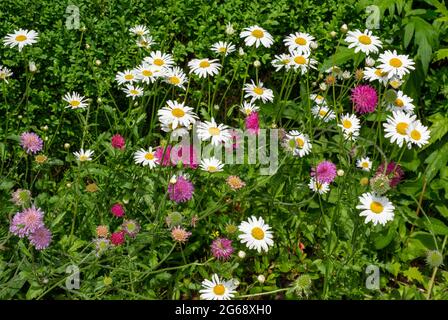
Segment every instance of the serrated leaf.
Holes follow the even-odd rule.
[[[427,118],[432,124],[430,128],[431,136],[429,141],[429,145],[437,141],[443,137],[448,131],[448,117],[446,117],[440,113],[437,113]]]
[[[406,276],[409,281],[413,281],[416,280],[421,283],[424,281],[423,275],[421,273],[418,269],[417,267],[410,267],[409,269],[403,272],[403,275]]]
[[[426,164],[428,164],[424,174],[426,177],[428,183],[436,176],[437,172],[446,167],[447,166],[448,158],[448,143],[445,143],[442,148],[439,149],[430,154],[428,157],[425,161]]]

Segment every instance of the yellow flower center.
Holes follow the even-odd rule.
[[[252,90],[258,95],[262,95],[264,91],[264,89],[260,87],[256,87]]]
[[[152,76],[153,74],[153,72],[149,70],[143,70],[142,73],[143,76],[148,77]]]
[[[72,100],[71,102],[70,100],[70,104],[71,106],[76,108],[77,107],[80,105],[80,101],[76,100]]]
[[[304,144],[305,143],[303,139],[300,138],[296,138],[295,140],[297,144],[300,148],[303,148]]]
[[[140,36],[142,36],[144,33],[144,31],[142,30],[137,30],[136,34]]]
[[[389,62],[390,66],[397,68],[401,67],[403,63],[402,62],[400,59],[396,58],[391,58]]]
[[[306,60],[305,57],[301,56],[298,56],[294,58],[295,63],[299,64],[300,65],[306,64]]]
[[[226,53],[227,52],[227,48],[225,47],[219,47],[218,50],[218,52],[222,53]]]
[[[153,60],[153,64],[158,65],[156,66],[160,66],[164,65],[164,61],[162,59],[158,58],[157,58]]]
[[[217,171],[217,167],[213,166],[209,165],[211,166],[207,166],[209,167],[207,168],[209,172],[216,172]]]
[[[376,75],[379,77],[383,77],[387,74],[381,70],[383,69],[376,69],[375,74]]]
[[[282,62],[282,64],[286,65],[290,63],[290,59],[284,59],[280,62]]]
[[[411,131],[410,135],[413,140],[419,141],[421,138],[421,133],[417,130],[415,129]]]
[[[225,286],[223,284],[219,284],[217,285],[213,288],[213,291],[216,296],[217,295],[224,295],[225,291]]]
[[[307,40],[302,37],[298,37],[295,39],[295,43],[298,45],[299,45],[303,46],[307,44]]]
[[[174,117],[179,118],[183,117],[185,114],[184,110],[183,110],[179,108],[176,108],[172,109],[172,114]]]
[[[145,156],[144,156],[146,160],[154,160],[154,155],[151,153],[146,153]]]
[[[252,36],[258,39],[263,38],[264,36],[264,32],[260,29],[257,29],[253,30],[251,34],[252,34]]]
[[[86,155],[80,155],[79,157],[79,161],[84,162],[82,161],[87,161],[88,160],[88,156]]]
[[[398,98],[394,101],[395,106],[402,108],[404,105],[404,103],[402,99]]]
[[[362,35],[358,37],[358,41],[362,44],[366,45],[370,45],[372,42],[370,37],[366,35]]]
[[[130,92],[130,94],[134,95],[138,95],[139,93],[139,91],[134,89],[131,89]]]
[[[44,155],[38,155],[35,157],[35,161],[40,164],[43,164],[48,158]]]
[[[213,136],[216,136],[220,134],[220,129],[217,127],[210,127],[208,130],[209,134]]]
[[[396,127],[397,132],[402,135],[406,135],[406,131],[408,127],[408,124],[404,122],[401,122],[397,124]]]
[[[319,115],[323,117],[325,117],[327,115],[327,111],[322,109],[319,111]]]
[[[210,67],[210,65],[209,61],[205,60],[203,60],[199,63],[199,67],[202,68],[206,68]]]
[[[19,42],[23,42],[23,41],[27,40],[27,37],[24,35],[19,35],[15,37],[15,40]]]
[[[254,227],[251,232],[252,237],[256,239],[257,240],[263,240],[264,238],[264,232],[261,228],[257,227]]]
[[[350,120],[346,119],[344,120],[343,121],[343,127],[347,129],[350,129],[352,126],[352,124]]]
[[[368,168],[369,167],[369,163],[368,162],[364,162],[360,165],[364,168]]]
[[[370,210],[375,213],[378,214],[382,213],[384,209],[383,205],[381,203],[374,201],[373,201],[370,206]]]
[[[124,76],[125,81],[126,80],[130,80],[134,79],[134,76],[132,74],[128,74]]]
[[[178,85],[180,83],[180,79],[178,77],[174,76],[173,76],[169,78],[169,82],[174,85]]]

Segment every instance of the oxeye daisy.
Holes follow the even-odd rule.
[[[342,129],[345,139],[351,140],[355,140],[358,135],[359,135],[360,125],[360,120],[353,114],[346,114],[341,116],[339,125],[338,126]]]
[[[356,166],[364,171],[370,171],[372,167],[372,161],[368,158],[370,157],[365,157],[358,159],[356,162]]]
[[[324,182],[319,182],[313,177],[311,177],[308,185],[311,190],[320,194],[324,194],[328,192],[330,190],[329,185],[328,183]]]
[[[88,104],[85,97],[75,92],[71,92],[73,93],[68,93],[64,95],[63,100],[69,104],[65,108],[77,109],[87,108]]]
[[[410,72],[410,70],[414,70],[414,60],[410,59],[408,55],[401,55],[397,54],[396,50],[392,51],[388,50],[378,56],[381,63],[379,66],[383,71],[388,73],[388,78],[391,78],[395,76],[401,79],[402,77]]]
[[[393,111],[404,111],[412,114],[415,107],[412,103],[413,99],[406,95],[401,91],[400,90],[396,92],[396,97],[393,102],[388,103],[387,106],[388,110]]]
[[[94,151],[93,150],[89,150],[89,149],[84,151],[83,147],[82,149],[81,147],[80,151],[76,152],[73,153],[77,159],[77,160],[81,162],[90,161],[92,160],[92,155],[93,157]]]
[[[255,112],[259,110],[259,107],[250,102],[243,101],[243,102],[239,110],[247,116],[251,114],[253,112]]]
[[[288,143],[291,143],[292,145],[293,154],[296,156],[303,157],[311,152],[312,146],[313,145],[309,142],[309,138],[308,135],[306,135],[298,131],[294,130],[292,130],[287,134],[286,138],[288,139]]]
[[[309,54],[300,53],[295,51],[294,51],[292,52],[291,53],[291,66],[296,70],[300,70],[301,74],[305,74],[308,70],[309,68],[316,69],[316,66],[317,62],[315,59],[309,58]]]
[[[213,59],[211,60],[207,58],[203,59],[194,59],[187,63],[190,69],[190,73],[193,73],[197,75],[201,78],[204,78],[210,75],[211,76],[218,74],[219,71],[222,66],[217,62],[218,60],[217,59]]]
[[[129,29],[130,33],[139,36],[143,36],[149,34],[149,31],[147,27],[143,25],[137,25]]]
[[[137,77],[136,70],[129,70],[129,69],[122,72],[118,72],[116,76],[115,75],[115,80],[117,81],[119,85],[126,84],[131,84],[137,81],[138,80]]]
[[[292,59],[291,55],[287,54],[281,54],[279,55],[275,55],[275,59],[273,59],[271,63],[276,69],[275,71],[277,72],[284,68],[288,71],[291,67]]]
[[[201,160],[200,168],[205,171],[207,171],[211,173],[223,171],[224,164],[218,159],[214,157],[210,157],[212,158],[206,158]]]
[[[150,36],[141,36],[136,41],[137,46],[147,49],[150,49],[151,46],[155,44],[155,43],[152,37]]]
[[[371,53],[377,53],[382,46],[382,44],[378,37],[372,35],[372,31],[366,29],[363,33],[357,29],[357,30],[348,32],[345,41],[349,43],[349,48],[355,48],[355,53],[360,51],[368,55]]]
[[[172,123],[162,123],[161,125],[161,129],[165,132],[170,133],[170,138],[174,140],[175,139],[179,137],[187,136],[190,130],[184,127],[180,126],[173,130],[172,125]]]
[[[251,98],[251,103],[253,103],[257,100],[262,100],[263,103],[270,102],[272,102],[274,97],[273,92],[272,90],[264,87],[262,82],[258,82],[256,85],[252,79],[250,84],[245,84],[244,87],[245,94],[244,98]]]
[[[27,45],[31,45],[37,42],[38,37],[38,33],[37,32],[33,30],[19,29],[20,30],[15,30],[14,33],[8,34],[5,37],[3,41],[5,46],[8,46],[12,48],[16,46],[18,47],[20,53],[22,51],[23,47]]]
[[[136,97],[140,97],[143,96],[144,90],[143,92],[143,88],[136,86],[131,85],[127,85],[123,90],[126,94],[127,97],[131,97],[134,101]]]
[[[322,104],[326,105],[326,103],[325,99],[322,95],[316,94],[311,94],[310,97],[311,100],[318,105],[322,105]]]
[[[270,226],[265,223],[262,217],[256,218],[255,216],[251,216],[248,221],[244,221],[238,226],[239,231],[244,233],[238,236],[241,242],[246,245],[249,249],[256,249],[260,253],[263,249],[266,253],[269,249],[269,246],[273,246],[274,243],[273,238],[273,234]]]
[[[162,53],[161,51],[152,51],[149,56],[144,58],[144,62],[146,62],[151,65],[153,65],[160,68],[168,68],[173,66],[174,62],[173,58],[171,54]]]
[[[157,78],[164,76],[164,69],[161,68],[156,66],[145,63],[143,63],[135,69],[135,73],[136,79],[146,84],[153,83],[157,80]]]
[[[273,37],[264,29],[256,25],[246,28],[245,27],[241,33],[240,32],[240,37],[244,39],[246,46],[250,46],[254,45],[257,49],[261,43],[264,47],[269,48],[273,43]]]
[[[211,139],[212,145],[216,146],[222,143],[224,143],[230,140],[231,135],[227,125],[221,124],[218,125],[212,117],[210,121],[201,122],[198,124],[197,131],[198,137],[203,141]]]
[[[407,114],[401,111],[394,111],[392,116],[388,116],[386,121],[383,125],[385,129],[385,137],[390,139],[391,143],[397,143],[399,147],[403,146],[403,143],[407,143],[409,141],[409,137],[407,133],[409,127],[415,120],[417,116],[413,115]]]
[[[363,74],[363,78],[369,81],[370,82],[377,81],[386,86],[389,80],[387,72],[385,72],[381,69],[373,67],[366,67],[364,70]]]
[[[394,216],[394,210],[395,208],[388,198],[384,196],[379,196],[373,193],[364,193],[358,198],[361,204],[356,206],[357,209],[361,209],[362,211],[359,216],[366,216],[365,223],[371,222],[375,225],[379,224],[385,225],[389,221],[393,220]]]
[[[428,144],[430,136],[430,132],[426,126],[423,126],[419,120],[416,120],[411,123],[408,127],[406,131],[406,133],[408,137],[410,143],[415,144],[419,147],[421,147],[426,144]]]
[[[177,67],[174,67],[166,69],[164,76],[164,82],[165,82],[174,86],[179,87],[185,90],[185,88],[184,84],[187,80],[187,76],[186,75],[181,68]]]
[[[32,132],[25,132],[21,134],[20,139],[20,143],[23,149],[29,154],[31,153],[34,154],[42,150],[43,148],[43,141],[36,133]]]
[[[313,42],[315,38],[309,34],[300,32],[295,32],[297,33],[291,34],[288,36],[283,40],[285,44],[291,52],[294,51],[298,53],[299,54],[309,54],[310,52],[310,46],[312,42]]]
[[[11,77],[13,74],[10,69],[9,69],[6,67],[0,65],[0,80],[4,80],[7,84],[8,82],[7,78]]]
[[[220,41],[212,45],[211,50],[218,54],[222,54],[222,55],[226,56],[236,50],[235,45],[231,44],[233,43]]]
[[[336,118],[336,114],[326,106],[324,105],[315,105],[311,110],[314,116],[319,119],[323,120],[324,122],[328,122]]]
[[[135,152],[134,156],[134,160],[136,164],[141,164],[144,166],[149,166],[150,170],[156,167],[158,160],[158,159],[155,154],[157,152],[151,148],[153,147],[149,147],[148,150],[143,149],[143,148],[136,152]]]
[[[179,103],[175,101],[167,100],[167,105],[158,111],[159,119],[161,123],[167,124],[171,124],[172,130],[176,129],[178,126],[189,127],[190,124],[194,124],[197,118],[196,114],[192,111],[193,109],[189,107],[184,105],[184,103]]]
[[[234,280],[232,279],[228,281],[224,281],[219,278],[217,274],[214,274],[211,281],[206,279],[202,283],[202,288],[199,292],[201,293],[200,298],[204,300],[229,300],[234,297],[236,287]]]

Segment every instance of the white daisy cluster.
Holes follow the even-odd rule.
[[[390,143],[396,143],[400,148],[405,144],[409,149],[414,144],[421,147],[429,142],[430,134],[430,130],[425,126],[418,120],[416,119],[416,115],[409,114],[402,111],[393,111],[392,116],[388,116],[386,123],[383,124],[386,133],[385,137],[390,139]]]
[[[324,97],[320,95],[312,94],[311,93],[310,98],[310,99],[313,103],[313,108],[312,106],[311,111],[315,118],[319,119],[325,122],[329,122],[337,117],[334,111],[330,109]]]
[[[292,130],[287,133],[283,143],[285,149],[292,152],[294,156],[303,157],[307,155],[311,152],[312,146],[308,135],[302,133],[296,130]]]

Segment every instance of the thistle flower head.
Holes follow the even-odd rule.
[[[439,267],[439,266],[443,265],[443,255],[437,250],[431,250],[427,252],[426,257],[426,261],[427,265],[433,268]]]

